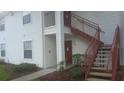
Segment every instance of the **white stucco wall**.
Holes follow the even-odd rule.
[[[17,64],[19,63],[26,62],[30,63],[34,63],[41,67],[43,66],[43,61],[42,63],[43,58],[42,51],[42,31],[41,26],[42,28],[41,19],[41,12],[31,12],[31,23],[23,25],[23,12],[15,12],[13,16],[11,15],[6,16],[5,19],[5,31],[1,31],[0,34],[0,43],[4,42],[6,45],[6,59],[9,59],[9,62]],[[33,49],[32,50],[32,59],[24,59],[24,57],[23,53],[24,55],[23,51],[24,53],[23,46],[23,42],[28,40],[32,40],[33,44],[32,42]]]

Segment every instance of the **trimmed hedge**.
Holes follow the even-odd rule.
[[[14,65],[13,67],[13,71],[17,73],[29,72],[36,71],[38,70],[38,66],[37,68],[36,64],[24,63],[22,63],[18,65]]]

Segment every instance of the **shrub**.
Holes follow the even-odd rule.
[[[14,65],[13,67],[13,71],[17,73],[29,72],[36,71],[38,70],[38,66],[37,68],[36,64],[24,63],[22,63],[18,65]]]
[[[61,61],[59,64],[59,71],[63,71],[64,69],[64,61]]]
[[[0,64],[5,64],[5,60],[4,59],[0,59]]]
[[[80,67],[76,67],[74,68],[73,68],[69,71],[71,76],[73,76],[71,77],[77,79],[82,77],[83,74]]]
[[[73,60],[74,65],[75,64],[79,64],[84,62],[84,55],[82,54],[74,54],[72,58]]]

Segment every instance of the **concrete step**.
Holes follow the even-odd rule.
[[[109,56],[111,54],[97,54],[97,56]]]
[[[102,77],[106,77],[111,78],[112,76],[112,74],[111,73],[99,72],[90,72],[89,75],[94,76]]]
[[[102,46],[104,47],[100,47],[100,49],[111,49],[111,47],[110,47]]]
[[[91,70],[95,70],[104,71],[107,69],[103,67],[92,67]]]
[[[100,58],[98,57],[94,60],[104,60],[105,61],[109,59],[110,58]]]
[[[108,81],[110,80],[106,79],[97,78],[90,77],[86,79],[89,81]]]
[[[110,51],[98,51],[98,54],[110,54],[112,52]]]
[[[104,62],[95,62],[94,61],[93,66],[102,66],[100,65],[105,66],[108,64],[109,64],[110,66],[111,62],[110,63]]]

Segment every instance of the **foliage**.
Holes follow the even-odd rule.
[[[64,69],[64,61],[61,61],[59,64],[59,71],[63,71]]]
[[[74,67],[76,68],[72,68],[69,72],[72,77],[76,79],[83,77],[82,76],[82,72],[80,67]]]
[[[72,57],[74,65],[75,64],[79,64],[84,62],[84,55],[82,54],[74,54]]]
[[[18,65],[14,65],[13,67],[13,71],[17,73],[29,72],[33,71],[37,71],[38,70],[38,66],[37,68],[36,64],[24,63],[22,63]]]
[[[4,59],[0,59],[0,64],[5,64],[5,60]]]
[[[6,65],[0,64],[0,79],[1,81],[10,80],[10,74],[6,71],[5,66]]]

